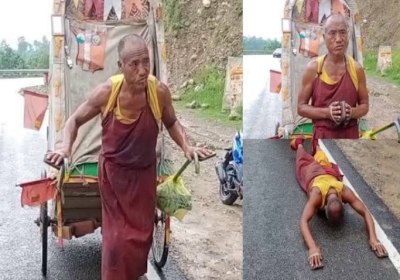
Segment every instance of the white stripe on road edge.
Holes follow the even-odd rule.
[[[148,260],[147,267],[148,265],[148,270],[146,276],[148,280],[161,280],[161,279],[151,263]]]
[[[388,238],[374,217],[372,215],[372,217],[374,221],[376,232],[378,240],[384,245],[388,253],[388,255],[391,261],[397,270],[400,275],[400,254]],[[331,162],[336,163],[336,162],[333,157],[328,150],[321,140],[319,140],[319,144],[321,149],[325,152],[328,158]],[[343,183],[351,189],[352,189],[356,196],[360,198],[361,201],[361,199],[343,172],[339,166],[340,172],[344,175],[343,179]]]

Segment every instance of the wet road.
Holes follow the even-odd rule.
[[[279,58],[273,58],[272,55],[245,55],[243,59],[244,68],[243,95],[243,128],[244,138],[251,139],[265,139],[274,135],[277,122],[281,123],[282,107],[282,97],[278,94],[269,92],[270,69],[280,71],[280,62]]]
[[[346,204],[344,223],[339,227],[330,226],[322,216],[315,216],[311,222],[312,231],[318,243],[322,248],[325,268],[312,272],[307,262],[307,250],[300,233],[299,226],[299,220],[306,201],[306,196],[298,184],[294,174],[295,153],[289,149],[289,140],[255,140],[245,139],[244,144],[246,165],[245,169],[246,195],[244,199],[244,265],[243,280],[286,279],[306,280],[317,279],[379,279],[392,280],[400,278],[399,273],[390,259],[378,259],[370,249],[368,245],[368,239],[363,219]],[[346,177],[374,216],[395,248],[400,249],[400,226],[399,222],[361,177],[344,156],[334,142],[323,141]],[[394,249],[390,255],[394,260],[397,253]],[[384,237],[377,235],[384,242]]]
[[[0,280],[41,280],[41,246],[39,229],[33,222],[38,216],[39,208],[22,208],[20,204],[20,189],[13,186],[16,184],[31,180],[39,179],[41,171],[45,167],[42,161],[43,156],[47,149],[46,138],[46,125],[38,132],[28,130],[23,128],[23,97],[16,92],[22,87],[42,84],[42,78],[36,79],[0,80],[1,97],[0,108],[0,254]],[[48,279],[57,280],[100,280],[101,248],[101,236],[98,229],[96,233],[77,239],[65,241],[63,252],[59,248],[55,238],[49,231]],[[164,274],[157,275],[153,269],[149,269],[149,280],[156,279],[185,279],[170,257],[165,268]]]

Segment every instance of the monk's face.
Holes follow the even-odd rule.
[[[344,55],[347,49],[349,41],[349,33],[348,26],[343,18],[338,16],[339,17],[333,17],[329,18],[325,25],[324,39],[327,49],[329,53],[335,55],[335,56]]]
[[[124,75],[125,80],[132,89],[140,91],[144,90],[147,84],[147,80],[150,73],[150,61],[149,52],[147,47],[144,43],[140,42],[134,43],[127,43],[124,49],[121,54],[118,64],[121,71]]]

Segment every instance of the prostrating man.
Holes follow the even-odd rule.
[[[340,223],[342,218],[344,209],[343,204],[348,203],[357,213],[363,217],[369,234],[369,245],[378,257],[387,257],[387,253],[385,248],[377,238],[373,220],[370,213],[362,201],[356,196],[352,190],[343,184],[342,180],[343,176],[336,164],[330,162],[325,153],[317,145],[315,155],[313,156],[306,152],[303,146],[304,139],[298,138],[291,141],[291,148],[296,151],[296,173],[297,179],[303,190],[307,193],[308,199],[300,219],[300,227],[303,238],[309,249],[308,258],[309,263],[312,269],[323,268],[321,250],[312,236],[309,226],[309,223],[317,211],[325,211],[327,219],[334,223]]]

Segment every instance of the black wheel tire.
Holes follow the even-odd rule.
[[[165,223],[164,216],[160,211],[156,210],[155,215],[156,213],[156,217],[155,221],[153,234],[152,251],[153,258],[156,268],[161,270],[165,265],[168,257],[169,249],[166,238],[167,232],[165,231],[170,230],[166,228]],[[164,237],[162,242],[158,242],[156,236],[159,231],[163,231],[163,237]],[[159,219],[159,213],[160,213],[162,220]],[[161,230],[159,226],[160,224],[163,226]]]
[[[48,250],[48,228],[49,224],[48,209],[48,205],[46,201],[45,203],[40,206],[40,223],[41,231],[42,251],[42,274],[45,278],[47,275],[47,270]],[[47,175],[46,171],[43,171],[41,176],[43,180]]]
[[[233,205],[234,203],[238,198],[238,194],[231,192],[225,192],[222,184],[220,184],[219,191],[219,196],[222,203],[226,205]]]

